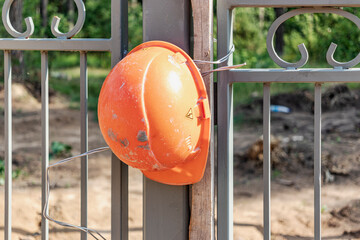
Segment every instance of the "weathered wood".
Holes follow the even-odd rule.
[[[214,162],[214,149],[213,124],[212,122],[211,133],[211,139],[207,164],[204,176],[202,180],[192,186],[191,201],[191,214],[189,230],[189,240],[197,240],[201,239],[212,240],[214,239]],[[194,59],[201,60],[212,60],[213,48],[213,29],[212,25],[213,21],[213,0],[192,0],[193,17],[194,27]],[[212,74],[208,75],[204,80],[209,98],[209,101],[213,119],[213,115],[214,111],[213,106],[213,83]],[[202,72],[211,70],[212,66],[211,64],[199,64],[198,66]]]

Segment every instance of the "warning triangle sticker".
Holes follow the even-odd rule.
[[[190,108],[187,113],[186,116],[187,118],[192,119],[193,119],[193,117],[192,108]]]

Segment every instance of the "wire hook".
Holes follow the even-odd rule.
[[[309,56],[308,52],[304,44],[300,44],[298,47],[300,51],[301,55],[301,59],[296,63],[290,63],[285,61],[279,57],[274,48],[274,44],[273,42],[275,33],[278,27],[283,23],[292,17],[303,14],[308,13],[329,13],[339,15],[344,17],[353,22],[360,30],[360,19],[356,16],[350,13],[340,9],[336,8],[328,8],[302,8],[293,10],[286,13],[277,18],[273,23],[269,29],[266,42],[268,52],[273,61],[281,67],[286,68],[299,68],[303,66],[307,63]],[[327,61],[331,66],[339,68],[349,68],[354,66],[360,62],[360,53],[352,60],[348,62],[339,62],[334,59],[334,54],[337,46],[335,43],[331,43],[326,55]]]
[[[11,35],[16,38],[28,38],[33,34],[34,30],[34,24],[32,18],[30,17],[25,18],[26,27],[26,31],[22,33],[21,33],[14,29],[14,28],[11,23],[10,16],[10,9],[12,4],[14,0],[5,0],[2,10],[2,20],[5,28],[7,32]]]
[[[85,21],[86,11],[85,6],[82,0],[74,0],[76,4],[78,11],[78,16],[77,21],[74,27],[68,32],[67,33],[63,33],[58,29],[61,18],[54,16],[51,25],[51,30],[54,36],[58,38],[64,38],[69,39],[76,35],[79,31],[80,32],[83,26]]]

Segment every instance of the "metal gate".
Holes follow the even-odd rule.
[[[337,46],[331,45],[326,58],[333,69],[301,69],[308,59],[308,55],[305,46],[298,47],[302,57],[300,61],[294,64],[286,62],[279,58],[274,49],[272,43],[274,34],[278,26],[292,16],[304,13],[321,13],[330,12],[344,16],[360,27],[360,22],[358,18],[337,8],[342,6],[360,7],[359,0],[298,0],[294,1],[282,0],[219,0],[217,4],[218,30],[218,56],[226,55],[232,44],[232,33],[233,9],[237,7],[298,7],[299,9],[287,13],[275,21],[269,31],[267,45],[270,57],[284,69],[259,69],[235,70],[219,73],[218,77],[217,110],[218,122],[217,231],[217,240],[233,239],[233,115],[232,84],[237,82],[264,83],[263,108],[264,168],[264,239],[271,239],[270,222],[270,94],[271,83],[283,82],[290,83],[314,83],[315,87],[314,169],[315,223],[315,239],[321,239],[320,219],[321,213],[321,84],[328,82],[359,82],[360,69],[348,69],[360,62],[360,55],[348,63],[341,63],[334,60],[332,56]],[[127,52],[127,0],[111,0],[111,39],[70,39],[82,29],[85,18],[85,6],[81,0],[75,0],[78,10],[78,22],[69,33],[61,33],[57,28],[58,20],[53,20],[52,31],[56,38],[48,39],[37,39],[31,38],[34,26],[30,18],[25,19],[27,30],[23,33],[19,33],[12,27],[9,17],[9,11],[13,0],[6,0],[2,12],[2,19],[8,33],[15,38],[0,38],[0,49],[4,50],[5,118],[5,240],[11,240],[12,143],[11,50],[41,51],[42,139],[42,181],[43,207],[46,192],[45,175],[48,164],[49,139],[48,74],[48,51],[74,51],[80,53],[81,113],[81,152],[87,151],[88,134],[87,89],[87,51],[100,51],[111,52],[111,62],[113,67]],[[167,186],[144,178],[144,214],[143,225],[144,239],[188,239],[189,211],[189,186]],[[165,40],[173,43],[190,52],[190,3],[186,0],[169,1],[165,0],[145,0],[143,4],[144,41],[153,40]],[[128,239],[128,171],[127,166],[112,155],[111,198],[111,229],[112,239]],[[87,158],[83,158],[81,164],[81,226],[87,226]],[[42,217],[41,231],[43,240],[48,239],[48,221]],[[81,239],[87,239],[86,233],[82,233]],[[226,64],[232,64],[230,59]]]
[[[257,69],[235,70],[219,73],[218,78],[217,108],[218,124],[218,186],[217,205],[218,239],[233,239],[233,96],[232,84],[237,83],[263,83],[263,127],[264,161],[263,168],[264,190],[263,210],[264,239],[271,240],[271,229],[270,218],[271,214],[270,201],[270,165],[270,93],[271,83],[315,83],[314,144],[314,223],[314,235],[316,240],[321,240],[321,84],[331,82],[359,82],[360,69],[349,69],[360,62],[360,55],[348,62],[344,63],[336,61],[333,57],[337,44],[331,44],[327,53],[327,61],[334,69],[301,69],[309,58],[305,45],[299,45],[301,59],[296,63],[286,62],[279,57],[274,49],[273,38],[277,29],[284,21],[296,15],[307,13],[333,13],[344,17],[352,21],[360,28],[360,19],[353,15],[338,8],[341,7],[360,7],[360,2],[355,0],[338,1],[334,0],[303,0],[299,1],[277,0],[223,0],[217,2],[218,24],[218,56],[226,55],[232,45],[233,31],[233,9],[239,7],[288,7],[297,9],[286,13],[275,20],[269,30],[267,41],[267,48],[270,56],[282,69]],[[232,64],[230,59],[228,64]]]
[[[81,131],[81,152],[86,152],[88,148],[88,113],[87,109],[88,91],[87,52],[99,51],[111,53],[111,65],[113,66],[126,55],[128,42],[128,0],[111,0],[111,39],[72,39],[80,31],[85,21],[85,6],[82,0],[74,0],[78,10],[78,18],[74,28],[67,33],[63,33],[58,30],[59,18],[54,18],[51,25],[51,29],[55,38],[44,38],[38,39],[30,37],[35,27],[31,18],[25,18],[26,32],[20,33],[14,29],[10,21],[9,12],[13,0],[5,0],[2,13],[2,20],[7,32],[14,38],[0,38],[0,47],[4,52],[5,127],[5,213],[4,240],[10,240],[12,232],[12,148],[12,102],[11,91],[12,85],[11,50],[41,51],[41,90],[42,158],[42,210],[45,203],[46,186],[45,181],[46,171],[49,161],[49,92],[48,88],[49,80],[48,51],[71,51],[80,53]],[[188,235],[189,214],[188,201],[188,186],[166,186],[144,178],[144,212],[143,233],[144,239],[186,239]],[[163,40],[171,42],[189,52],[190,47],[190,2],[183,0],[177,1],[155,0],[148,0],[143,3],[144,40]],[[112,239],[128,239],[128,167],[120,161],[113,154],[111,168],[111,233]],[[81,161],[81,226],[87,227],[88,161],[84,156]],[[48,220],[42,217],[41,226],[41,238],[45,240],[49,238]],[[81,239],[87,239],[86,233],[82,232]],[[162,24],[166,19],[166,25]],[[159,216],[159,212],[164,213]]]

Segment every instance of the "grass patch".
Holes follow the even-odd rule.
[[[50,87],[61,94],[68,96],[70,101],[70,108],[80,109],[80,68],[78,67],[76,68],[60,69],[52,72],[52,77],[50,83]],[[88,109],[92,111],[97,112],[97,106],[98,98],[102,84],[106,77],[110,71],[110,69],[88,68]]]
[[[5,181],[5,163],[3,159],[0,159],[0,185],[4,185]],[[22,171],[20,169],[16,169],[12,171],[12,178],[15,179],[19,177],[21,175]]]
[[[58,141],[55,141],[51,143],[51,149],[49,155],[49,159],[51,160],[55,158],[55,157],[62,158],[70,157],[71,156],[71,152],[72,148],[71,146]]]

